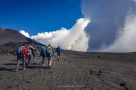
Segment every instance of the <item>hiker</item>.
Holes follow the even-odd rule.
[[[53,47],[49,44],[47,47],[46,54],[47,52],[48,64],[48,66],[50,70],[52,62],[53,52]]]
[[[42,58],[42,65],[45,65],[45,61],[46,53],[46,46],[41,46],[40,55]]]
[[[23,70],[26,69],[26,62],[28,55],[28,51],[27,46],[22,46],[22,53],[23,65]]]
[[[31,63],[32,51],[30,47],[29,47],[27,52],[28,54],[27,60],[28,58],[28,63],[26,64],[31,65]]]
[[[31,52],[32,50],[32,54],[34,61],[36,59],[35,56],[36,52],[36,48],[34,46],[30,46]]]
[[[57,57],[56,55],[58,62],[60,60],[61,52],[62,54],[62,49],[58,46],[55,51],[57,55]]]
[[[18,71],[20,64],[20,63],[22,59],[22,47],[18,47],[16,48],[16,52],[17,60],[16,71]]]

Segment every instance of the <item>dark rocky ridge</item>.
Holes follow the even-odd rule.
[[[0,52],[5,53],[9,53],[14,51],[16,47],[21,45],[24,44],[31,44],[37,47],[37,46],[42,45],[42,44],[25,36],[20,33],[17,31],[10,29],[0,29]]]
[[[20,33],[14,30],[8,29],[0,29],[0,45],[5,44],[11,42],[28,42],[29,39]]]
[[[32,44],[37,44],[41,45],[42,44],[38,42],[23,35],[17,31],[16,30],[8,29],[0,29],[0,45],[5,44],[10,42],[21,43],[19,42],[25,43],[23,42],[27,43]]]

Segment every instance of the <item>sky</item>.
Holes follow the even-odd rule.
[[[0,18],[0,27],[5,28],[9,28],[17,30],[21,33],[44,44],[49,44],[49,43],[56,47],[58,45],[65,49],[72,50],[80,51],[107,52],[136,52],[136,17],[136,0],[0,0],[0,13],[1,11]]]
[[[38,33],[39,32],[51,31],[59,29],[62,27],[71,28],[72,26],[76,21],[78,19],[84,16],[82,15],[81,10],[81,1],[79,0],[0,0],[0,13],[1,11],[0,18],[0,27],[5,28],[9,28],[17,30],[24,30],[28,32],[29,32],[30,35],[34,35]]]

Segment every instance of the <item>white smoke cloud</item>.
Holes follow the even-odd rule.
[[[109,46],[103,49],[102,50],[102,51],[107,52],[135,52],[136,50],[136,15],[131,15],[131,14],[127,16],[125,24],[123,29],[118,32],[117,38],[112,45]]]
[[[89,23],[90,21],[90,19],[86,18],[81,18],[79,19],[78,19],[75,25],[70,29],[62,28],[59,30],[53,31],[51,32],[47,32],[39,33],[36,35],[31,36],[30,38],[31,38],[42,43],[47,45],[50,44],[55,47],[57,47],[59,45],[61,48],[69,50],[82,51],[87,51],[88,47],[89,38],[86,33],[85,30],[85,29]],[[23,32],[23,34],[27,34],[25,33]]]
[[[20,33],[27,37],[31,37],[30,36],[28,32],[25,32],[25,30],[20,30]]]

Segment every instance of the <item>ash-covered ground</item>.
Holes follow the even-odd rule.
[[[113,53],[89,53],[81,52],[67,51],[63,51],[62,58],[59,62],[54,59],[51,69],[47,69],[47,61],[46,59],[46,64],[45,66],[39,65],[34,65],[34,64],[30,66],[25,70],[24,71],[20,69],[18,72],[15,72],[16,60],[16,56],[10,55],[6,55],[0,56],[0,90],[136,90],[136,53],[123,53],[125,54],[117,53],[119,54]],[[38,54],[37,56],[37,60],[41,60]],[[32,62],[33,64],[33,59]]]

